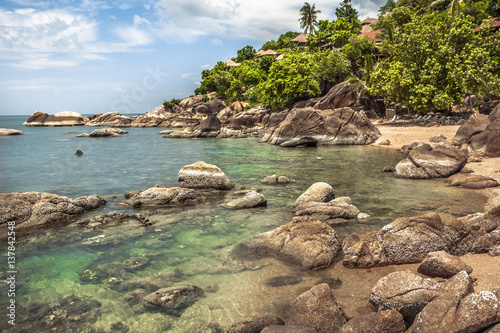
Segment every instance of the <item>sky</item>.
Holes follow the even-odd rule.
[[[164,100],[188,98],[200,84],[202,70],[212,68],[216,63],[236,56],[237,50],[251,44],[257,51],[265,42],[289,31],[301,31],[298,20],[303,1],[286,0],[40,0],[1,0],[0,5],[0,115],[29,115],[39,110],[51,114],[66,111],[74,111],[85,115],[117,111],[123,114],[142,114],[162,104]],[[351,0],[361,19],[377,16],[378,9],[386,0]],[[317,19],[333,20],[340,0],[308,1],[321,11]]]

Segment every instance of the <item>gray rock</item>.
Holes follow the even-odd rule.
[[[154,187],[147,189],[128,193],[125,195],[126,199],[116,205],[134,208],[145,207],[154,207],[171,205],[194,204],[204,201],[206,199],[203,194],[192,189],[176,187],[171,188],[163,187]]]
[[[67,224],[83,213],[98,208],[107,202],[99,196],[94,195],[72,199],[54,194],[34,192],[28,192],[24,193],[12,193],[0,194],[0,238],[7,238],[8,223],[15,222],[16,234],[19,235],[36,231],[46,227]]]
[[[357,217],[360,212],[358,208],[352,205],[350,197],[342,197],[326,202],[316,202],[314,201],[308,202],[295,206],[293,213],[294,216],[309,216],[313,217],[318,216],[322,216],[319,220],[328,219],[334,219],[338,218],[347,219],[352,219]]]
[[[313,222],[297,217],[291,222],[271,231],[257,235],[235,246],[232,252],[235,257],[244,259],[274,256],[283,261],[299,265],[306,270],[314,270],[326,268],[332,265],[341,252],[340,242],[335,232],[330,226],[318,221]]]
[[[257,207],[266,206],[267,204],[267,200],[265,196],[255,191],[249,191],[244,197],[233,200],[222,205],[224,207],[231,209],[245,209]]]
[[[320,333],[336,332],[348,321],[336,300],[331,288],[325,283],[313,287],[298,296],[291,305],[288,314],[287,325],[306,328],[311,328]]]
[[[157,311],[161,311],[174,316],[180,316],[184,310],[194,304],[197,300],[203,296],[203,291],[201,288],[194,286],[178,286],[174,287],[162,288],[148,295],[143,298],[143,304],[146,309]]]
[[[222,170],[216,166],[201,161],[190,165],[185,166],[178,172],[178,179],[180,186],[184,188],[205,189],[228,190],[234,186]]]
[[[382,311],[368,314],[355,317],[347,322],[340,330],[339,333],[404,333],[406,329],[405,323],[403,317],[399,312],[392,310],[384,310]]]
[[[418,272],[427,276],[434,277],[438,277],[449,278],[456,275],[461,271],[466,271],[469,275],[472,271],[472,267],[471,267],[463,262],[459,258],[448,253],[443,251],[429,252],[418,268]]]
[[[92,132],[89,134],[84,133],[84,134],[77,135],[77,137],[118,137],[129,132],[122,130],[118,128],[114,128],[110,127],[109,128],[97,129]]]
[[[479,292],[468,295],[464,297],[461,295],[448,295],[442,296],[432,301],[418,314],[410,330],[413,333],[424,332],[447,333],[470,332],[481,332],[486,328],[500,321],[499,315],[500,303],[497,297],[493,292],[486,291]]]
[[[77,222],[76,224],[81,227],[91,229],[93,230],[107,227],[119,225],[128,221],[133,220],[137,222],[142,226],[150,226],[151,222],[140,214],[127,214],[115,212],[111,212],[94,217],[83,219]]]

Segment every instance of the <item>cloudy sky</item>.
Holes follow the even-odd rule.
[[[299,31],[298,13],[304,1],[286,0],[85,0],[81,1],[63,0],[3,0],[0,5],[0,115],[28,115],[38,110],[51,114],[63,111],[74,111],[84,114],[117,111],[124,113],[144,113],[172,98],[182,98],[191,95],[199,85],[201,71],[236,55],[237,50],[249,44],[258,50],[266,40],[276,39],[280,34],[290,30]],[[386,0],[352,0],[353,5],[358,11],[360,19],[376,16],[379,7],[384,4]],[[341,0],[308,1],[322,11],[318,19],[335,19],[334,11]]]

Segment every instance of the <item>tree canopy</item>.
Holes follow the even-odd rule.
[[[306,1],[300,10],[300,16],[299,20],[301,30],[303,28],[305,33],[309,32],[310,33],[314,31],[316,26],[317,26],[317,14],[322,12],[320,10],[316,10],[315,8],[315,4],[311,5],[307,2]]]

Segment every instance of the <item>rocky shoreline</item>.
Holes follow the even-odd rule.
[[[292,213],[292,220],[273,230],[257,235],[232,247],[230,259],[240,263],[272,257],[292,266],[297,272],[331,270],[362,281],[347,281],[341,294],[329,283],[319,283],[301,294],[277,316],[273,313],[243,319],[233,324],[227,331],[232,333],[255,332],[273,333],[290,332],[500,332],[500,289],[497,282],[498,275],[487,275],[484,266],[493,263],[492,272],[500,272],[500,199],[498,185],[500,178],[500,105],[488,116],[474,116],[461,126],[450,128],[454,133],[439,133],[443,127],[427,127],[432,133],[427,142],[414,142],[416,136],[408,135],[408,142],[401,142],[400,134],[419,129],[404,126],[373,126],[362,110],[356,110],[357,99],[349,99],[354,88],[342,85],[333,92],[348,91],[343,98],[333,93],[318,101],[310,101],[286,111],[270,114],[267,110],[259,108],[232,113],[237,106],[228,109],[224,102],[216,99],[205,103],[195,98],[182,101],[177,113],[159,109],[134,120],[115,114],[93,116],[83,122],[88,126],[131,127],[184,127],[164,134],[171,138],[258,136],[267,131],[261,141],[285,147],[313,146],[331,144],[374,144],[374,149],[401,149],[407,157],[394,167],[396,176],[412,179],[446,178],[454,174],[462,179],[450,178],[450,185],[468,186],[489,197],[484,212],[460,217],[446,216],[435,213],[399,218],[377,231],[339,239],[334,226],[347,221],[360,222],[367,217],[346,197],[336,197],[335,191],[329,184],[318,182],[297,198]],[[235,191],[233,183],[218,166],[201,161],[181,168],[178,175],[179,187],[160,186],[129,192],[117,206],[137,209],[194,205],[209,201],[220,204],[223,209],[257,209],[267,204],[266,198],[256,189]],[[85,213],[104,205],[105,201],[97,195],[73,199],[45,193],[14,193],[0,195],[0,226],[5,227],[8,221],[15,221],[26,233],[44,228],[72,223]],[[161,312],[178,317],[204,295],[204,290],[192,284],[131,291],[131,301],[145,311]],[[124,215],[115,212],[76,222],[82,228],[105,228],[133,219],[146,228],[154,224],[140,215]],[[136,258],[124,266],[125,270],[139,269],[148,263],[141,258]],[[346,291],[356,285],[363,287],[353,292],[360,297],[354,301],[346,301]],[[101,272],[89,269],[79,277],[93,282]],[[286,183],[292,180],[274,175],[265,178],[272,184]],[[117,288],[129,281],[109,280],[110,286]],[[228,200],[229,195],[242,196],[234,200]],[[214,328],[209,332],[223,332],[222,328]],[[116,132],[107,130],[111,136],[117,136]],[[3,239],[7,228],[1,228]]]

